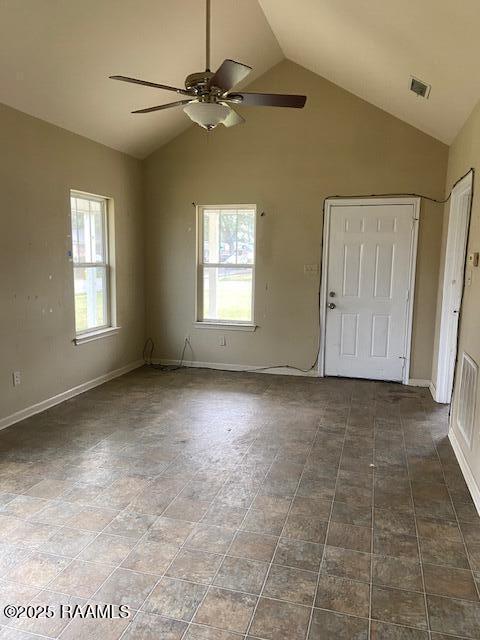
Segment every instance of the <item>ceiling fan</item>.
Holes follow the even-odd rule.
[[[136,110],[131,113],[138,114],[149,113],[178,106],[185,105],[183,109],[189,118],[207,130],[212,130],[220,123],[227,127],[245,122],[243,118],[231,107],[229,103],[248,106],[266,106],[303,108],[307,97],[300,95],[229,92],[233,88],[250,73],[251,67],[226,58],[214,74],[210,69],[210,19],[211,15],[210,4],[211,0],[206,0],[206,71],[189,74],[185,81],[185,89],[177,88],[170,86],[119,75],[109,76],[112,79],[175,92],[187,98],[178,101]]]

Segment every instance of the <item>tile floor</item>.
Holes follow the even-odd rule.
[[[446,436],[448,409],[433,403],[427,390],[382,383],[189,370],[168,373],[143,368],[0,432],[0,640],[24,640],[38,638],[122,640],[446,640],[450,638],[480,638],[480,522]],[[50,606],[104,603],[130,606],[131,617],[101,620],[73,618],[8,619],[3,611],[5,604]]]

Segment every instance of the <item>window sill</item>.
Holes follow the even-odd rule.
[[[257,326],[256,324],[240,323],[217,322],[201,321],[196,321],[193,323],[196,328],[206,329],[227,330],[234,330],[252,332],[256,330]]]
[[[87,333],[81,334],[75,337],[73,341],[76,346],[111,336],[116,334],[120,331],[121,327],[108,327],[108,328],[95,331]]]

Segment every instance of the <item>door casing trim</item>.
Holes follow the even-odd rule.
[[[402,384],[408,385],[410,377],[410,368],[414,299],[415,281],[420,213],[420,208],[421,197],[399,197],[395,198],[330,198],[325,201],[323,227],[321,277],[320,296],[319,300],[320,308],[320,332],[318,366],[318,376],[325,377],[325,357],[326,343],[325,338],[326,326],[327,283],[330,233],[330,224],[332,211],[335,206],[358,206],[401,205],[409,204],[413,206],[412,230],[410,248],[409,273],[409,296],[407,304],[405,342],[405,364],[403,370]]]

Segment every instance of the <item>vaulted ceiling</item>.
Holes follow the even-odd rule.
[[[178,100],[177,94],[109,80],[108,75],[121,74],[181,87],[188,73],[205,70],[205,0],[0,0],[0,102],[137,157],[144,157],[189,126],[191,122],[180,108],[144,115],[130,115],[133,109]],[[252,80],[261,75],[284,58],[257,0],[212,0],[212,69],[216,69],[225,58],[233,58],[253,67]]]
[[[176,94],[107,80],[110,74],[124,74],[181,87],[187,74],[204,69],[204,0],[0,0],[0,102],[135,156],[144,157],[192,124],[179,108],[141,116],[130,115],[132,109],[176,100]],[[252,81],[286,57],[445,142],[450,143],[480,97],[478,62],[480,58],[480,1],[471,0],[212,0],[212,68],[216,68],[224,58],[232,58],[253,66]],[[433,85],[429,100],[419,99],[407,89],[410,74]]]
[[[480,76],[478,69],[480,58],[480,0],[260,0],[261,5],[286,57],[446,143],[452,141],[480,98]],[[408,89],[410,74],[432,85],[429,100],[420,99]]]

